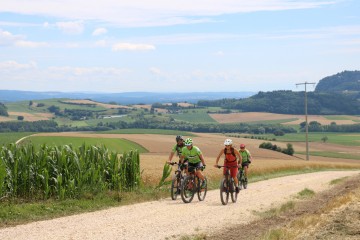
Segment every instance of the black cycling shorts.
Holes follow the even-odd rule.
[[[188,162],[188,170],[189,172],[193,172],[196,168],[199,168],[203,166],[202,163],[203,162],[193,163]]]
[[[248,167],[250,164],[250,162],[243,162],[242,165],[243,169],[245,167]]]

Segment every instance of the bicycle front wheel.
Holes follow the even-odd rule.
[[[180,181],[179,177],[175,175],[172,180],[171,187],[171,196],[172,200],[176,200],[178,195],[180,194]]]
[[[231,198],[233,203],[235,203],[237,200],[238,193],[236,191],[236,185],[233,179],[230,180],[231,189],[234,191],[231,191]]]
[[[205,184],[203,187],[199,178],[198,180],[198,191],[197,193],[199,201],[203,201],[205,198],[207,191],[207,178],[205,176]]]
[[[225,178],[223,178],[220,183],[220,195],[221,201],[223,205],[227,205],[229,198],[229,189],[227,185],[227,179]]]
[[[181,187],[181,197],[184,203],[189,203],[193,200],[195,191],[196,191],[196,188],[195,184],[194,179],[192,176],[189,176],[185,177],[184,181]]]

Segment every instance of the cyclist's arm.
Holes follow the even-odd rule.
[[[183,155],[181,155],[179,159],[179,163],[183,163],[185,156]]]
[[[214,166],[217,167],[218,165],[219,160],[222,155],[224,154],[224,150],[222,149],[219,153],[216,159],[216,162]]]
[[[252,156],[248,150],[246,150],[248,155],[248,158],[251,162],[253,160],[252,157]]]
[[[206,165],[205,162],[204,158],[202,154],[200,154],[199,157],[204,167]]]
[[[238,164],[241,165],[242,163],[242,157],[238,150],[236,149],[234,149],[234,152],[238,159]]]
[[[168,159],[168,162],[171,163],[173,157],[175,153],[176,152],[171,152]]]

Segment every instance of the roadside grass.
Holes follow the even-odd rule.
[[[268,230],[268,232],[260,239],[266,240],[297,239],[297,237],[306,232],[308,233],[308,229],[311,228],[313,229],[314,225],[317,228],[321,227],[325,225],[327,221],[327,215],[334,210],[351,202],[356,199],[354,191],[342,196],[339,196],[331,201],[329,201],[327,205],[322,208],[315,214],[307,214],[302,217],[296,219],[292,221],[284,227],[277,228]]]
[[[344,195],[340,195],[330,201],[324,206],[315,213],[309,213],[301,217],[295,219],[290,222],[282,227],[269,229],[260,239],[268,240],[291,239],[297,239],[302,235],[301,239],[304,239],[304,233],[309,233],[309,228],[313,232],[321,228],[327,224],[329,214],[333,213],[337,209],[346,205],[351,202],[357,202],[359,198],[359,188],[355,191],[351,191]],[[339,181],[341,182],[346,178],[332,180],[338,183]],[[337,229],[334,229],[335,232],[341,230]],[[305,235],[309,238],[311,236]]]
[[[335,179],[330,182],[330,185],[335,185],[341,183],[349,177],[344,177],[342,178]]]
[[[276,208],[272,208],[263,212],[253,211],[254,214],[262,218],[269,218],[273,217],[278,216],[282,213],[290,210],[294,209],[295,205],[295,202],[293,201],[289,201],[279,206],[281,207]]]
[[[144,153],[149,151],[137,143],[128,140],[115,138],[94,138],[74,137],[52,136],[32,136],[27,138],[25,143],[30,142],[39,147],[44,144],[51,146],[71,145],[75,148],[79,147],[83,144],[87,145],[100,146],[104,145],[111,151],[116,151],[122,153],[130,150],[137,149],[140,153]]]
[[[119,192],[108,192],[94,196],[85,194],[81,199],[67,199],[62,201],[53,199],[45,201],[37,201],[27,202],[20,199],[13,200],[9,199],[0,201],[0,228],[4,227],[8,227],[35,221],[52,219],[59,217],[94,211],[138,203],[160,199],[168,196],[168,193],[164,191],[153,191],[153,189],[143,188],[134,192],[121,193]]]
[[[315,194],[315,192],[313,190],[306,188],[305,189],[299,192],[297,198],[304,199],[313,197]]]

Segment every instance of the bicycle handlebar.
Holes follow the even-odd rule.
[[[220,169],[222,167],[223,167],[226,168],[224,167],[229,168],[238,168],[238,166],[228,166],[222,165],[218,165],[216,166]]]

